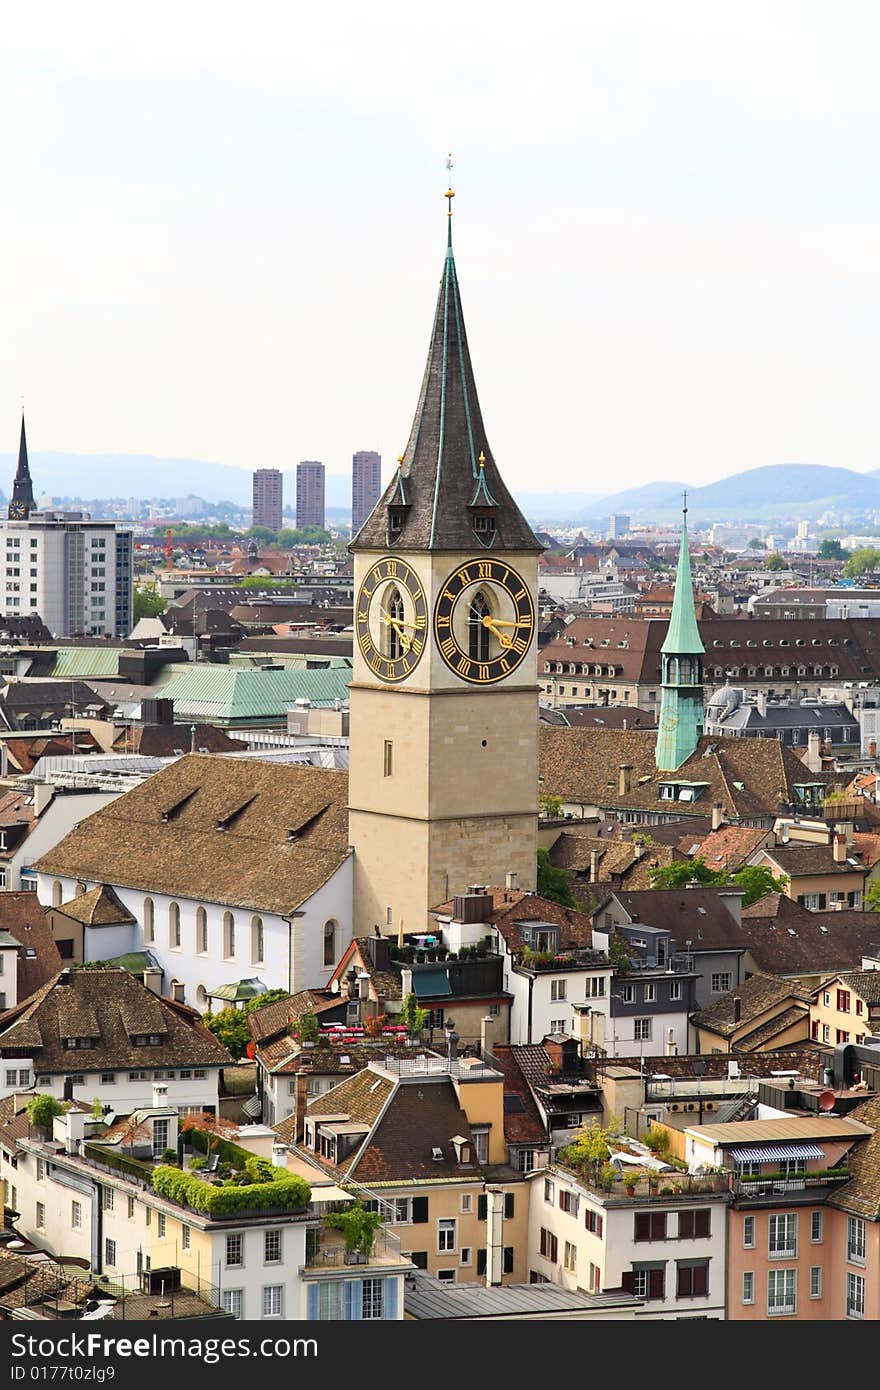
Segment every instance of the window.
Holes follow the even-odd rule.
[[[707,1259],[703,1261],[677,1261],[677,1283],[676,1287],[677,1297],[705,1297],[708,1293],[708,1279],[709,1263]]]
[[[225,959],[234,959],[235,955],[235,921],[232,913],[227,911],[223,917],[223,954]]]
[[[71,1225],[73,1229],[80,1229],[82,1226],[82,1204],[78,1201],[72,1201],[71,1208]]]
[[[117,1259],[117,1248],[115,1240],[108,1238],[105,1241],[105,1264],[110,1267],[115,1267]]]
[[[185,1250],[189,1250],[191,1246],[191,1227],[183,1223],[181,1228],[182,1242],[182,1248]]]
[[[564,1241],[564,1256],[563,1263],[565,1269],[571,1272],[576,1272],[577,1264],[577,1253],[576,1246],[568,1241]]]
[[[225,1311],[230,1312],[234,1318],[239,1319],[243,1318],[244,1296],[244,1291],[241,1289],[226,1289],[222,1291],[222,1305]]]
[[[45,1178],[46,1170],[46,1165],[44,1160],[40,1158],[37,1158],[36,1163],[36,1178],[39,1182]]]
[[[559,1206],[562,1211],[577,1217],[579,1206],[579,1199],[577,1194],[567,1189],[561,1189],[559,1196]]]
[[[167,1225],[165,1213],[158,1212],[157,1215],[157,1238],[165,1238]]]
[[[839,1044],[849,1042],[849,1031],[838,1029],[836,1031],[836,1043]]]
[[[104,1211],[113,1211],[115,1194],[113,1187],[104,1187],[102,1190],[102,1207]]]
[[[606,992],[606,980],[604,976],[587,979],[585,987],[585,997],[592,998],[604,997]]]
[[[226,1266],[229,1268],[243,1266],[243,1238],[242,1234],[235,1234],[226,1236]]]
[[[796,1271],[792,1269],[775,1269],[768,1272],[768,1314],[794,1314],[796,1310]]]
[[[550,989],[550,994],[551,1002],[556,1002],[566,1000],[566,980],[563,979],[551,980]]]
[[[38,1229],[42,1229],[45,1225],[45,1205],[40,1202],[36,1202],[36,1225]]]
[[[768,1253],[770,1258],[790,1257],[797,1255],[797,1215],[793,1213],[770,1215],[768,1223],[769,1232]]]
[[[667,1212],[640,1212],[635,1214],[634,1223],[634,1240],[637,1242],[666,1240],[667,1231]]]
[[[525,1173],[531,1172],[535,1167],[535,1150],[519,1149],[515,1151],[514,1160],[514,1166],[517,1171]]]
[[[453,1269],[437,1270],[436,1278],[439,1282],[452,1283],[456,1283],[456,1271]]]
[[[810,1268],[810,1298],[817,1299],[822,1297],[822,1278],[823,1272],[821,1266],[815,1266]]]
[[[682,998],[682,981],[671,981],[669,984],[669,997],[670,1001],[680,1001]]]
[[[838,1012],[850,1012],[850,991],[843,989],[837,989],[836,994],[836,1006]]]
[[[851,1318],[865,1318],[865,1280],[863,1276],[847,1273],[846,1298],[846,1317]]]
[[[490,632],[488,627],[484,623],[484,619],[491,616],[491,610],[488,602],[482,592],[478,592],[471,603],[468,615],[468,628],[469,654],[471,661],[485,663],[489,661]]]
[[[262,1293],[262,1318],[282,1317],[283,1285],[263,1286]]]
[[[251,955],[253,964],[262,964],[264,960],[264,930],[262,918],[258,916],[253,916],[251,924]]]
[[[130,1195],[127,1198],[127,1217],[131,1220],[135,1214],[135,1198]]]
[[[711,1218],[710,1208],[690,1210],[679,1212],[678,1235],[679,1239],[697,1239],[708,1238],[710,1234]]]
[[[555,1197],[555,1184],[549,1178],[545,1178],[544,1183],[544,1201],[553,1204]]]
[[[826,1024],[822,1024],[822,1040],[826,1042],[830,1041],[830,1026]]]
[[[336,955],[336,922],[331,919],[324,923],[323,932],[323,963],[325,967],[331,966],[335,963]]]
[[[661,1266],[634,1266],[631,1271],[623,1273],[621,1283],[623,1288],[646,1300],[663,1299],[665,1295],[665,1268]]]
[[[391,777],[393,770],[393,742],[390,740],[384,740],[383,775],[386,777]]]
[[[823,1239],[823,1214],[821,1210],[811,1212],[811,1222],[810,1239],[812,1243],[821,1243]]]
[[[549,1032],[553,1034],[565,1033],[565,1026],[566,1022],[565,1018],[558,1018],[549,1020]]]
[[[730,972],[720,972],[711,974],[711,991],[714,993],[726,993],[731,987],[731,982],[732,978]]]
[[[585,1228],[601,1239],[603,1231],[603,1214],[592,1209],[588,1209],[585,1213]]]
[[[438,1252],[454,1251],[456,1248],[456,1219],[440,1219],[438,1222]]]
[[[379,1278],[363,1279],[361,1312],[362,1320],[372,1320],[383,1319],[383,1280]]]
[[[554,1263],[557,1261],[558,1251],[558,1246],[557,1237],[552,1233],[544,1228],[540,1228],[539,1246],[540,1254],[547,1259]]]
[[[471,1247],[462,1247],[460,1251],[460,1263],[463,1265],[470,1265],[472,1261],[472,1252]]]
[[[631,984],[623,984],[621,991],[621,999],[623,1003],[632,1003],[634,1000],[634,986]]]
[[[154,917],[154,904],[151,898],[145,897],[143,907],[143,930],[145,943],[154,943],[155,922]]]
[[[849,1216],[847,1220],[847,1258],[850,1262],[864,1264],[866,1256],[866,1222],[861,1218]]]
[[[742,1295],[741,1300],[743,1304],[753,1304],[755,1300],[754,1295],[754,1273],[751,1271],[744,1271],[742,1277]]]
[[[264,1239],[264,1263],[281,1263],[281,1230],[271,1230],[265,1232]]]
[[[652,1020],[649,1016],[644,1018],[634,1018],[634,1040],[650,1040],[652,1035]]]
[[[645,983],[643,986],[643,1002],[647,1003],[655,1001],[656,995],[656,991],[654,983]]]
[[[180,949],[181,943],[181,933],[180,910],[179,904],[175,902],[170,902],[168,910],[168,927],[169,949]]]

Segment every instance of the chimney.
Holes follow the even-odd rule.
[[[362,971],[357,974],[356,980],[357,986],[357,997],[361,1000],[369,999],[370,979],[369,973]]]
[[[600,865],[600,852],[593,848],[590,852],[590,882],[594,883],[599,881]]]
[[[713,803],[711,814],[711,831],[718,831],[722,826],[724,818],[723,807],[720,802]]]
[[[272,1155],[271,1160],[273,1165],[282,1168],[286,1168],[287,1164],[287,1149],[286,1145],[276,1140],[272,1145]]]
[[[854,845],[854,827],[852,822],[842,822],[835,824],[834,829],[836,833],[845,837],[847,852],[850,853]]]
[[[845,834],[841,834],[835,829],[832,841],[832,849],[834,862],[838,864],[842,864],[846,862],[847,854],[847,844]]]
[[[408,966],[404,966],[401,971],[401,998],[405,999],[412,991],[413,970]]]
[[[733,1000],[734,1016],[734,1023],[739,1023],[741,1020],[741,998],[738,996],[734,996]]]
[[[459,1035],[454,1029],[454,1024],[452,1020],[447,1019],[444,1025],[444,1029],[447,1046],[447,1054],[450,1065],[457,1060],[458,1050]]]
[[[500,1025],[500,1016],[485,1016],[481,1019],[480,1030],[480,1053],[483,1058],[492,1053],[494,1045],[498,1039],[496,1035]]]
[[[506,891],[513,892],[517,891],[517,880],[518,876],[516,871],[507,871],[505,879],[505,885]]]
[[[674,1029],[670,1026],[667,1031],[667,1037],[665,1049],[665,1056],[673,1056],[677,1055],[677,1047],[674,1040]]]
[[[171,982],[171,997],[174,1002],[185,1003],[185,984],[177,979]]]
[[[811,730],[808,735],[807,740],[807,754],[803,761],[805,765],[810,771],[817,772],[821,770],[821,738],[817,730]]]
[[[161,990],[163,977],[163,972],[160,968],[151,966],[143,971],[142,979],[145,986],[152,992],[156,994],[161,994]]]
[[[756,699],[756,705],[758,712],[761,717],[765,717],[767,710],[767,695],[765,690],[759,690]]]
[[[303,1138],[305,1113],[308,1103],[308,1084],[309,1078],[312,1074],[312,1066],[301,1066],[297,1071],[295,1079],[294,1111],[295,1119],[295,1141],[300,1144]]]
[[[618,794],[622,796],[630,793],[632,781],[632,765],[628,764],[624,764],[619,766]]]
[[[640,841],[635,843],[634,844],[633,848],[634,858],[637,861],[641,860],[645,853],[645,845]]]
[[[486,1186],[487,1208],[486,1245],[487,1252],[485,1281],[488,1288],[502,1284],[503,1260],[503,1237],[502,1233],[504,1205],[504,1194],[502,1188],[495,1186]]]
[[[154,1082],[152,1086],[152,1108],[165,1108],[167,1104],[167,1084],[163,1082]]]
[[[34,811],[36,817],[40,817],[47,808],[53,798],[55,792],[55,788],[52,782],[44,781],[33,783]]]

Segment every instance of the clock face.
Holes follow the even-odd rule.
[[[369,667],[378,678],[387,682],[397,682],[406,678],[416,667],[424,651],[427,634],[427,602],[424,590],[416,573],[405,561],[395,557],[385,557],[374,564],[366,576],[358,593],[355,618],[358,645]]]
[[[474,560],[462,565],[449,576],[436,602],[433,623],[435,641],[445,663],[459,678],[475,684],[492,684],[510,675],[526,656],[533,638],[535,621],[533,602],[525,581],[503,561],[495,558]]]
[[[10,502],[8,509],[8,515],[10,519],[23,519],[26,514],[26,509],[24,504],[20,500]]]

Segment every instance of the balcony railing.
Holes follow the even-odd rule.
[[[850,1180],[849,1171],[841,1170],[827,1170],[790,1177],[782,1175],[769,1174],[751,1177],[734,1177],[730,1187],[735,1196],[754,1199],[794,1195],[813,1189],[839,1185]]]
[[[605,1202],[659,1200],[667,1203],[679,1200],[692,1201],[697,1195],[728,1194],[730,1190],[731,1174],[727,1172],[703,1174],[690,1174],[676,1170],[668,1173],[624,1172],[621,1177],[608,1182],[590,1172],[589,1168],[579,1171],[558,1161],[558,1166],[572,1172],[584,1186],[596,1193]]]
[[[329,1269],[358,1268],[386,1267],[405,1263],[405,1257],[401,1254],[401,1240],[392,1233],[382,1228],[377,1229],[370,1255],[346,1250],[342,1233],[331,1229],[321,1228],[307,1233],[306,1258],[302,1271],[318,1272]]]

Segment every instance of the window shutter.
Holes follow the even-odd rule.
[[[634,1271],[624,1271],[621,1277],[621,1286],[624,1291],[635,1294],[635,1275]]]
[[[343,1289],[343,1320],[361,1320],[363,1293],[363,1287],[362,1280],[353,1280],[344,1282]]]
[[[425,1224],[428,1220],[428,1197],[414,1197],[412,1200],[412,1224]]]
[[[421,1269],[427,1269],[428,1257],[426,1251],[416,1251],[410,1253],[410,1258],[415,1267]]]
[[[598,1237],[601,1238],[603,1233],[603,1215],[596,1213],[596,1219],[595,1232]]]
[[[708,1266],[704,1264],[693,1267],[693,1284],[692,1291],[694,1296],[706,1296],[708,1293]]]
[[[487,1218],[487,1210],[488,1200],[486,1194],[478,1195],[477,1218],[481,1221],[485,1221]]]
[[[694,1211],[683,1211],[679,1213],[679,1228],[678,1233],[680,1239],[691,1238],[694,1236]]]
[[[694,1235],[697,1237],[704,1238],[710,1236],[710,1228],[711,1214],[709,1209],[702,1209],[695,1212]]]
[[[665,1273],[663,1269],[651,1269],[649,1272],[649,1297],[654,1298],[662,1299],[664,1297],[665,1279]]]
[[[679,1266],[677,1273],[677,1297],[690,1297],[693,1291],[693,1269],[689,1266]]]
[[[651,1240],[664,1240],[666,1237],[667,1213],[663,1212],[650,1214],[651,1228]]]
[[[635,1241],[646,1241],[650,1239],[651,1221],[650,1213],[636,1213],[635,1218]]]
[[[514,1247],[504,1247],[503,1252],[502,1272],[506,1274],[512,1273],[514,1268]]]
[[[486,1272],[487,1262],[487,1253],[486,1248],[477,1248],[476,1271],[478,1276],[484,1276]]]
[[[512,1193],[504,1193],[504,1218],[513,1218],[515,1206],[515,1195]]]
[[[398,1279],[394,1277],[386,1277],[384,1281],[384,1303],[383,1314],[385,1320],[397,1320],[398,1291]]]
[[[307,1320],[318,1320],[318,1302],[319,1292],[317,1284],[309,1284],[307,1291]]]

